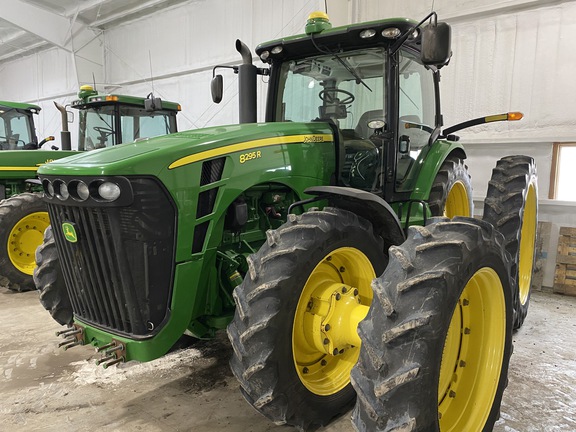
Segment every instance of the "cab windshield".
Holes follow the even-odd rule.
[[[16,109],[0,109],[0,150],[14,150],[31,149],[36,148],[36,139],[33,130],[33,125],[31,119],[31,114],[25,111],[21,111]]]
[[[142,108],[112,105],[84,109],[80,113],[80,127],[79,150],[89,150],[107,147],[122,143],[128,143],[139,139],[165,135],[176,131],[176,122],[174,114],[168,111],[147,111]],[[120,117],[119,128],[115,120],[118,116]]]
[[[382,49],[375,48],[367,50],[337,54],[322,54],[314,57],[286,62],[282,65],[280,83],[280,95],[275,116],[276,121],[308,122],[313,121],[330,121],[337,125],[341,130],[359,133],[364,138],[368,138],[367,120],[384,119],[384,74],[386,57]]]

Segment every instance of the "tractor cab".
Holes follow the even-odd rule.
[[[144,98],[112,94],[100,94],[89,85],[81,86],[77,101],[72,102],[71,107],[79,110],[79,130],[78,151],[90,150],[108,147],[123,143],[131,142],[146,138],[168,134],[177,132],[176,115],[181,108],[179,104],[162,100],[155,97],[151,94]]]
[[[36,149],[46,142],[54,139],[52,136],[45,139],[39,144],[36,135],[33,116],[39,113],[41,109],[38,105],[0,101],[0,150],[29,150]]]
[[[450,53],[449,27],[434,20],[424,28],[420,27],[430,16],[419,23],[404,19],[386,20],[332,29],[326,14],[317,12],[309,17],[305,36],[269,42],[255,48],[261,59],[271,65],[271,90],[268,96],[267,121],[286,122],[329,122],[339,147],[338,184],[375,193],[392,202],[407,198],[413,188],[419,166],[416,162],[423,149],[439,136],[433,132],[441,127],[437,87],[438,69],[449,61]],[[427,52],[423,56],[423,43]]]
[[[310,15],[306,28],[306,34],[265,43],[258,46],[256,52],[262,61],[270,65],[269,69],[258,69],[254,65],[249,73],[270,75],[266,114],[266,122],[327,122],[332,130],[337,150],[337,184],[376,193],[389,202],[409,200],[422,166],[421,161],[431,145],[440,136],[441,120],[438,85],[440,68],[450,60],[450,29],[446,23],[436,23],[436,15],[432,13],[419,23],[405,19],[390,19],[346,26],[333,29],[326,14],[317,12]],[[246,63],[234,70],[240,75],[240,99],[246,86]],[[240,100],[241,112],[243,107],[256,105]],[[251,58],[241,51],[244,58]],[[422,27],[430,19],[430,24]]]

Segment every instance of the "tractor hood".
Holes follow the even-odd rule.
[[[0,176],[5,179],[23,179],[34,178],[39,167],[60,158],[64,158],[71,155],[78,153],[74,151],[61,151],[39,150],[4,150],[0,152]]]
[[[332,141],[330,126],[325,123],[260,123],[223,126],[214,127],[177,133],[81,154],[53,162],[40,168],[37,173],[44,175],[73,176],[136,175],[156,175],[165,170],[172,170],[195,162],[236,152],[250,151],[254,149],[282,144]]]

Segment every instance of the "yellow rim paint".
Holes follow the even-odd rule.
[[[326,142],[332,142],[333,138],[332,134],[308,134],[306,135],[294,135],[275,137],[250,141],[229,145],[187,156],[179,159],[170,164],[168,168],[173,169],[186,165],[208,159],[237,152],[240,152],[258,148],[283,144],[319,143]]]
[[[519,277],[518,281],[519,293],[519,298],[522,305],[526,304],[529,296],[533,266],[535,250],[535,245],[537,225],[537,201],[535,185],[532,182],[529,186],[526,198],[520,236],[519,257]]]
[[[440,428],[441,432],[481,431],[484,426],[490,413],[498,387],[504,354],[506,339],[506,309],[503,288],[499,277],[493,269],[485,267],[477,271],[467,283],[455,308],[445,340],[438,387],[438,409]]]
[[[354,248],[344,247],[335,250],[329,254],[314,268],[303,289],[296,308],[292,333],[292,348],[294,364],[301,381],[306,388],[316,395],[327,396],[337,393],[349,384],[351,369],[357,361],[360,349],[360,339],[357,333],[358,323],[367,316],[372,297],[371,283],[376,275],[370,260],[360,251]]]
[[[16,268],[23,273],[32,276],[35,265],[35,254],[36,248],[42,244],[44,232],[50,224],[49,217],[47,212],[36,212],[27,215],[18,221],[11,230],[9,234],[7,247],[9,259]]]
[[[461,216],[470,217],[471,213],[469,203],[469,197],[464,182],[458,181],[451,187],[447,197],[443,214],[445,217],[452,218],[456,216]]]

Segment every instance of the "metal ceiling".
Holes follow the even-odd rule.
[[[140,18],[158,11],[189,0],[8,0],[0,9],[0,62],[10,61],[43,50],[56,46],[71,52],[75,51],[74,46],[78,46],[88,39],[93,38],[104,30],[124,22]]]

